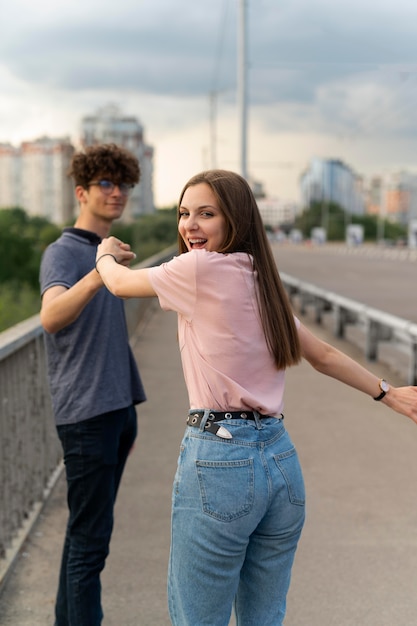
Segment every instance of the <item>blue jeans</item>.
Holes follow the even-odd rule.
[[[63,447],[68,491],[67,495],[69,516],[64,544],[55,611],[55,626],[99,626],[102,622],[101,592],[100,573],[103,569],[108,552],[113,525],[113,512],[117,493],[126,460],[137,434],[137,421],[135,407],[131,406],[76,423],[56,427]]]
[[[303,478],[297,454],[281,419],[229,420],[221,422],[234,437],[228,440],[203,431],[208,411],[199,428],[187,427],[181,446],[173,490],[171,548],[168,581],[168,598],[171,621],[174,626],[228,626],[234,603],[237,626],[280,626],[283,622],[293,560],[305,518],[305,495]]]

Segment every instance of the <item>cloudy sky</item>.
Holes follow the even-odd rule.
[[[120,0],[110,3],[102,0],[15,0],[2,7],[2,32],[0,40],[0,142],[18,143],[44,135],[69,136],[77,144],[81,118],[112,102],[126,115],[135,115],[144,126],[146,142],[155,148],[155,199],[158,207],[173,203],[186,180],[199,170],[214,166],[240,171],[240,130],[237,85],[240,0]],[[247,159],[249,175],[264,184],[267,194],[297,200],[299,176],[313,156],[341,158],[357,172],[366,176],[401,169],[417,170],[417,2],[413,0],[350,0],[349,4],[329,0],[247,0],[248,95]]]

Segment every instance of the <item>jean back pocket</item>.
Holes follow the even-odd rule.
[[[231,521],[248,514],[252,510],[254,499],[254,468],[252,459],[245,460],[213,461],[196,460],[196,465],[203,510],[207,514],[221,521]]]

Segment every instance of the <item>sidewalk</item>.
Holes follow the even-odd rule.
[[[310,366],[304,364],[287,372],[286,425],[298,449],[304,471],[308,497],[307,523],[296,558],[285,626],[416,626],[417,508],[414,495],[417,478],[417,431],[415,425],[362,395],[316,373]],[[187,411],[187,398],[183,381],[176,337],[176,315],[159,311],[155,303],[155,311],[134,347],[149,400],[138,408],[139,434],[136,446],[128,462],[118,498],[111,550],[103,576],[104,626],[170,626],[166,606],[166,571],[169,551],[171,486]],[[61,476],[0,595],[0,626],[52,626],[54,599],[66,518],[65,487]],[[375,365],[372,370],[396,383],[385,367]],[[360,353],[344,344],[341,348],[360,360]]]

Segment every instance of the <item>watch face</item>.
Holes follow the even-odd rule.
[[[382,391],[387,392],[388,392],[389,388],[389,384],[384,380],[381,380],[380,383],[380,387]]]

